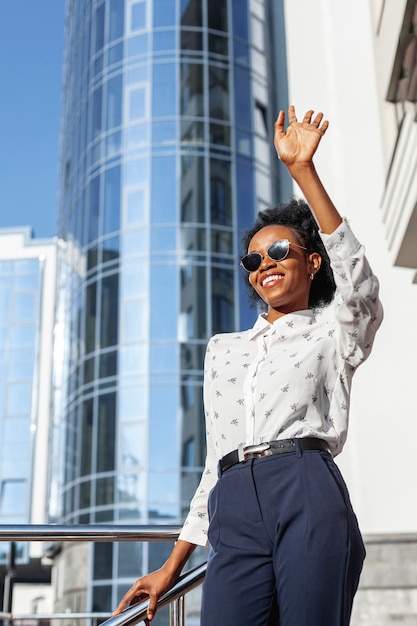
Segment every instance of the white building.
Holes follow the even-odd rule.
[[[401,87],[401,67],[406,61],[415,82],[416,1],[403,0],[335,2],[331,0],[287,0],[285,4],[289,86],[290,98],[300,115],[309,108],[323,111],[331,123],[316,160],[319,172],[339,210],[349,218],[354,231],[366,246],[373,269],[380,279],[385,319],[376,339],[373,354],[359,370],[354,380],[350,432],[344,452],[337,460],[346,478],[361,527],[367,539],[368,556],[354,615],[354,624],[391,624],[397,619],[417,624],[417,499],[415,495],[417,421],[415,374],[417,289],[414,283],[417,264],[416,229],[417,178],[416,173],[417,151],[415,88],[414,81],[414,101],[397,102]],[[414,31],[410,28],[414,14]]]
[[[53,341],[57,245],[53,239],[32,239],[30,227],[0,229],[0,524],[42,524],[47,522],[46,509],[49,431],[51,404],[52,345]],[[43,583],[49,578],[49,570],[41,566],[42,547],[41,543],[17,544],[16,555],[16,583],[21,580]],[[5,565],[9,544],[0,544],[0,565]]]

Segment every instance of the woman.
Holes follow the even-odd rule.
[[[284,131],[285,115],[281,110],[275,125],[275,146],[279,157],[301,189],[308,203],[296,202],[260,213],[254,226],[244,237],[246,253],[241,260],[252,290],[266,305],[266,312],[260,315],[252,330],[214,336],[208,344],[205,365],[204,399],[207,428],[207,456],[205,468],[180,537],[162,568],[135,582],[114,613],[120,613],[126,605],[149,595],[148,621],[154,617],[158,597],[174,583],[196,545],[205,545],[208,537],[211,547],[202,600],[201,626],[262,626],[273,623],[282,626],[347,626],[365,553],[357,523],[343,479],[333,461],[346,441],[351,380],[356,367],[369,356],[376,331],[383,317],[378,297],[378,284],[364,256],[364,250],[334,206],[316,172],[312,159],[329,123],[309,110],[299,123],[292,105],[289,109],[289,126]],[[330,303],[337,288],[334,315],[316,318],[313,309]]]

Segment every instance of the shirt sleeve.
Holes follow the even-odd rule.
[[[379,281],[372,271],[365,254],[365,248],[356,238],[346,220],[331,234],[319,233],[329,255],[337,290],[335,297],[335,317],[341,330],[341,357],[354,369],[368,357],[371,351],[375,334],[383,319],[383,310],[379,298]]]
[[[206,352],[204,371],[204,401],[206,424],[206,432],[207,452],[205,464],[201,479],[190,505],[190,510],[184,523],[179,539],[198,545],[206,546],[208,541],[207,536],[208,527],[209,523],[207,506],[209,493],[217,481],[217,457],[215,450],[214,434],[211,429],[208,390],[210,381],[213,345],[213,341],[210,339]]]

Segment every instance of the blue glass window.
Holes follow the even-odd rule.
[[[98,87],[95,91],[93,95],[92,104],[90,100],[90,105],[92,108],[91,131],[90,135],[91,139],[95,139],[101,133],[102,127],[102,87]]]
[[[119,279],[118,274],[113,274],[108,276],[103,277],[101,288],[101,304],[100,327],[100,344],[101,348],[109,347],[115,345],[118,339],[118,291]]]
[[[250,97],[245,98],[237,97],[235,99],[235,116],[237,125],[250,129],[252,126],[252,110],[253,106]],[[243,94],[241,93],[249,94],[251,93],[249,72],[242,70],[236,69],[234,75],[234,88],[235,94]]]
[[[146,203],[145,202],[145,190],[143,189],[133,191],[129,192],[127,199],[126,224],[127,225],[143,224],[145,220]]]
[[[176,3],[171,0],[153,0],[153,23],[154,27],[161,27],[175,25],[175,13]]]
[[[176,115],[177,87],[175,63],[154,64],[153,81],[152,108],[152,116],[157,117],[172,116]]]
[[[165,30],[163,31],[155,31],[153,38],[153,48],[155,52],[172,51],[176,49],[176,30]]]
[[[128,40],[128,56],[131,57],[143,55],[147,53],[148,49],[148,37],[147,33],[139,35],[132,37]]]
[[[176,222],[176,160],[174,156],[165,156],[163,157],[154,157],[152,160],[152,178],[151,197],[152,201],[151,208],[151,218],[153,223],[168,222]]]
[[[176,138],[176,121],[167,121],[155,122],[152,126],[152,144],[164,144],[173,143]]]
[[[178,295],[177,293],[178,289],[177,270],[176,266],[162,265],[152,265],[150,281],[151,303],[151,335],[152,339],[177,339],[177,313],[178,307],[177,303]]]
[[[232,0],[232,13],[233,31],[234,35],[248,41],[248,13],[247,0]]]
[[[228,162],[215,159],[210,159],[210,199],[211,221],[218,224],[231,225],[232,221],[231,190],[230,171],[230,165]]]
[[[6,480],[1,483],[0,496],[0,514],[5,515],[15,515],[25,513],[26,509],[26,499],[27,485],[25,480]]]
[[[90,199],[89,212],[88,235],[88,242],[90,243],[96,240],[98,236],[98,223],[99,217],[100,195],[100,177],[98,176],[90,182]]]
[[[30,415],[31,404],[32,400],[32,387],[31,383],[11,383],[8,385],[7,404],[7,414],[11,417],[17,415]]]
[[[110,8],[109,31],[109,40],[110,42],[123,36],[124,30],[124,8],[125,0],[110,0]]]
[[[122,122],[122,75],[120,74],[108,81],[107,88],[107,118],[106,122],[107,130],[120,126]]]
[[[138,87],[130,90],[129,95],[129,121],[133,121],[144,118],[145,114],[146,96],[146,92],[144,87]]]
[[[103,48],[104,42],[104,29],[105,7],[104,1],[98,8],[96,12],[94,21],[95,25],[95,45],[94,49],[96,53]]]
[[[113,232],[119,230],[120,226],[120,203],[121,169],[119,165],[106,171],[105,175],[104,190],[104,201],[103,224],[103,234],[105,235]]]
[[[143,2],[138,2],[134,3],[131,7],[131,30],[134,31],[138,30],[142,30],[146,28],[146,2],[142,1]]]
[[[144,301],[145,300],[138,299],[134,300],[128,300],[122,303],[122,334],[121,341],[126,342],[144,340],[147,335],[147,326],[146,322],[147,318],[146,311],[146,305]],[[121,360],[121,368],[126,366],[125,362]]]
[[[178,390],[176,386],[164,385],[163,388],[155,385],[150,388],[150,400],[149,415],[152,416],[149,422],[150,434],[149,449],[149,463],[151,467],[160,469],[167,468],[178,467],[180,463],[178,444],[178,425],[177,421],[178,399]],[[162,481],[157,489],[152,492],[152,499],[155,501],[159,500],[163,502],[168,500],[168,492],[167,485]],[[175,480],[178,482],[178,475]]]

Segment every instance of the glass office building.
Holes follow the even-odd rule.
[[[54,426],[50,502],[50,521],[70,523],[108,522],[150,524],[180,524],[201,474],[204,457],[204,423],[201,387],[205,347],[210,334],[251,326],[256,314],[249,309],[238,263],[241,232],[251,224],[256,210],[280,197],[278,166],[271,146],[280,73],[273,62],[282,43],[282,5],[278,0],[67,0],[60,181],[59,236],[62,241],[58,306]],[[159,565],[169,545],[97,544],[92,551],[87,609],[109,610],[136,576]],[[285,74],[279,107],[286,106]]]
[[[56,268],[56,243],[52,240],[32,239],[30,227],[0,229],[0,524],[8,526],[17,524],[46,523],[48,447],[51,397],[51,371]],[[47,582],[50,571],[41,565],[42,547],[38,544],[17,543],[16,548],[16,569],[12,582]],[[0,543],[0,568],[4,574],[3,567],[8,558],[11,543]],[[0,581],[0,591],[3,599],[3,576]],[[5,595],[4,603],[9,602]]]

